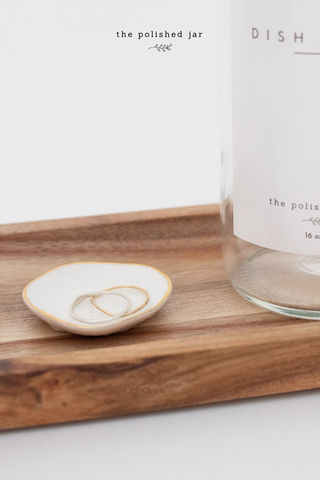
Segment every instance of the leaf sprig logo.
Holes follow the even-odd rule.
[[[155,46],[147,48],[150,49],[155,49],[159,52],[164,52],[171,51],[172,44],[168,45],[164,44],[156,44]]]
[[[312,217],[311,218],[301,221],[304,222],[310,222],[314,225],[320,225],[320,218],[316,217],[317,218]]]

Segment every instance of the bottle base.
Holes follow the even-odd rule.
[[[297,318],[301,319],[314,320],[320,320],[320,311],[312,310],[299,309],[291,307],[287,307],[270,303],[257,298],[243,291],[236,285],[231,282],[236,291],[245,299],[251,303],[271,312],[283,315]]]
[[[255,247],[255,251],[250,255],[246,255],[239,259],[230,277],[231,282],[237,292],[248,301],[263,308],[279,314],[303,319],[320,320],[320,258],[286,253],[262,248]]]

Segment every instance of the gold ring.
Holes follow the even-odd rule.
[[[109,291],[117,289],[122,289],[126,288],[139,290],[143,292],[145,296],[146,297],[144,302],[138,307],[126,313],[123,317],[130,315],[139,311],[147,304],[149,300],[149,296],[148,292],[144,289],[140,287],[128,285],[123,285],[125,286],[118,286],[109,288],[104,290],[105,291]],[[99,296],[100,295],[94,295],[90,298],[90,302],[99,310],[103,313],[108,315],[113,317],[115,313],[109,312],[98,305],[95,301]]]

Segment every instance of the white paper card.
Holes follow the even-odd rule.
[[[320,33],[319,25],[320,3],[316,0],[250,0],[242,1],[232,0],[232,41],[234,176],[234,227],[235,235],[256,245],[285,252],[320,255]]]

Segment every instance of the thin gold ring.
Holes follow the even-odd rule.
[[[130,310],[132,303],[131,299],[126,295],[119,293],[115,293],[104,291],[96,291],[90,293],[79,295],[75,297],[70,305],[69,310],[70,315],[75,319],[83,323],[95,324],[102,323],[106,321],[105,319],[88,319],[80,316],[75,313],[74,310],[77,305],[81,303],[85,300],[94,295],[97,296],[104,295],[106,296],[111,295],[122,297],[127,301],[126,307],[121,311],[116,314],[112,314],[112,319],[107,319],[109,325],[115,320],[121,318]]]
[[[122,316],[124,317],[128,316],[141,310],[149,301],[149,296],[148,292],[144,289],[140,287],[129,285],[122,285],[124,286],[119,286],[113,287],[106,289],[104,289],[105,292],[117,289],[122,289],[126,288],[139,290],[143,292],[145,296],[145,300],[141,305],[134,309],[129,311],[125,314]],[[108,314],[106,315],[112,316],[115,314],[111,312],[109,312],[98,305],[95,301],[99,296],[100,295],[93,295],[90,299],[91,303],[99,310],[103,313]]]

